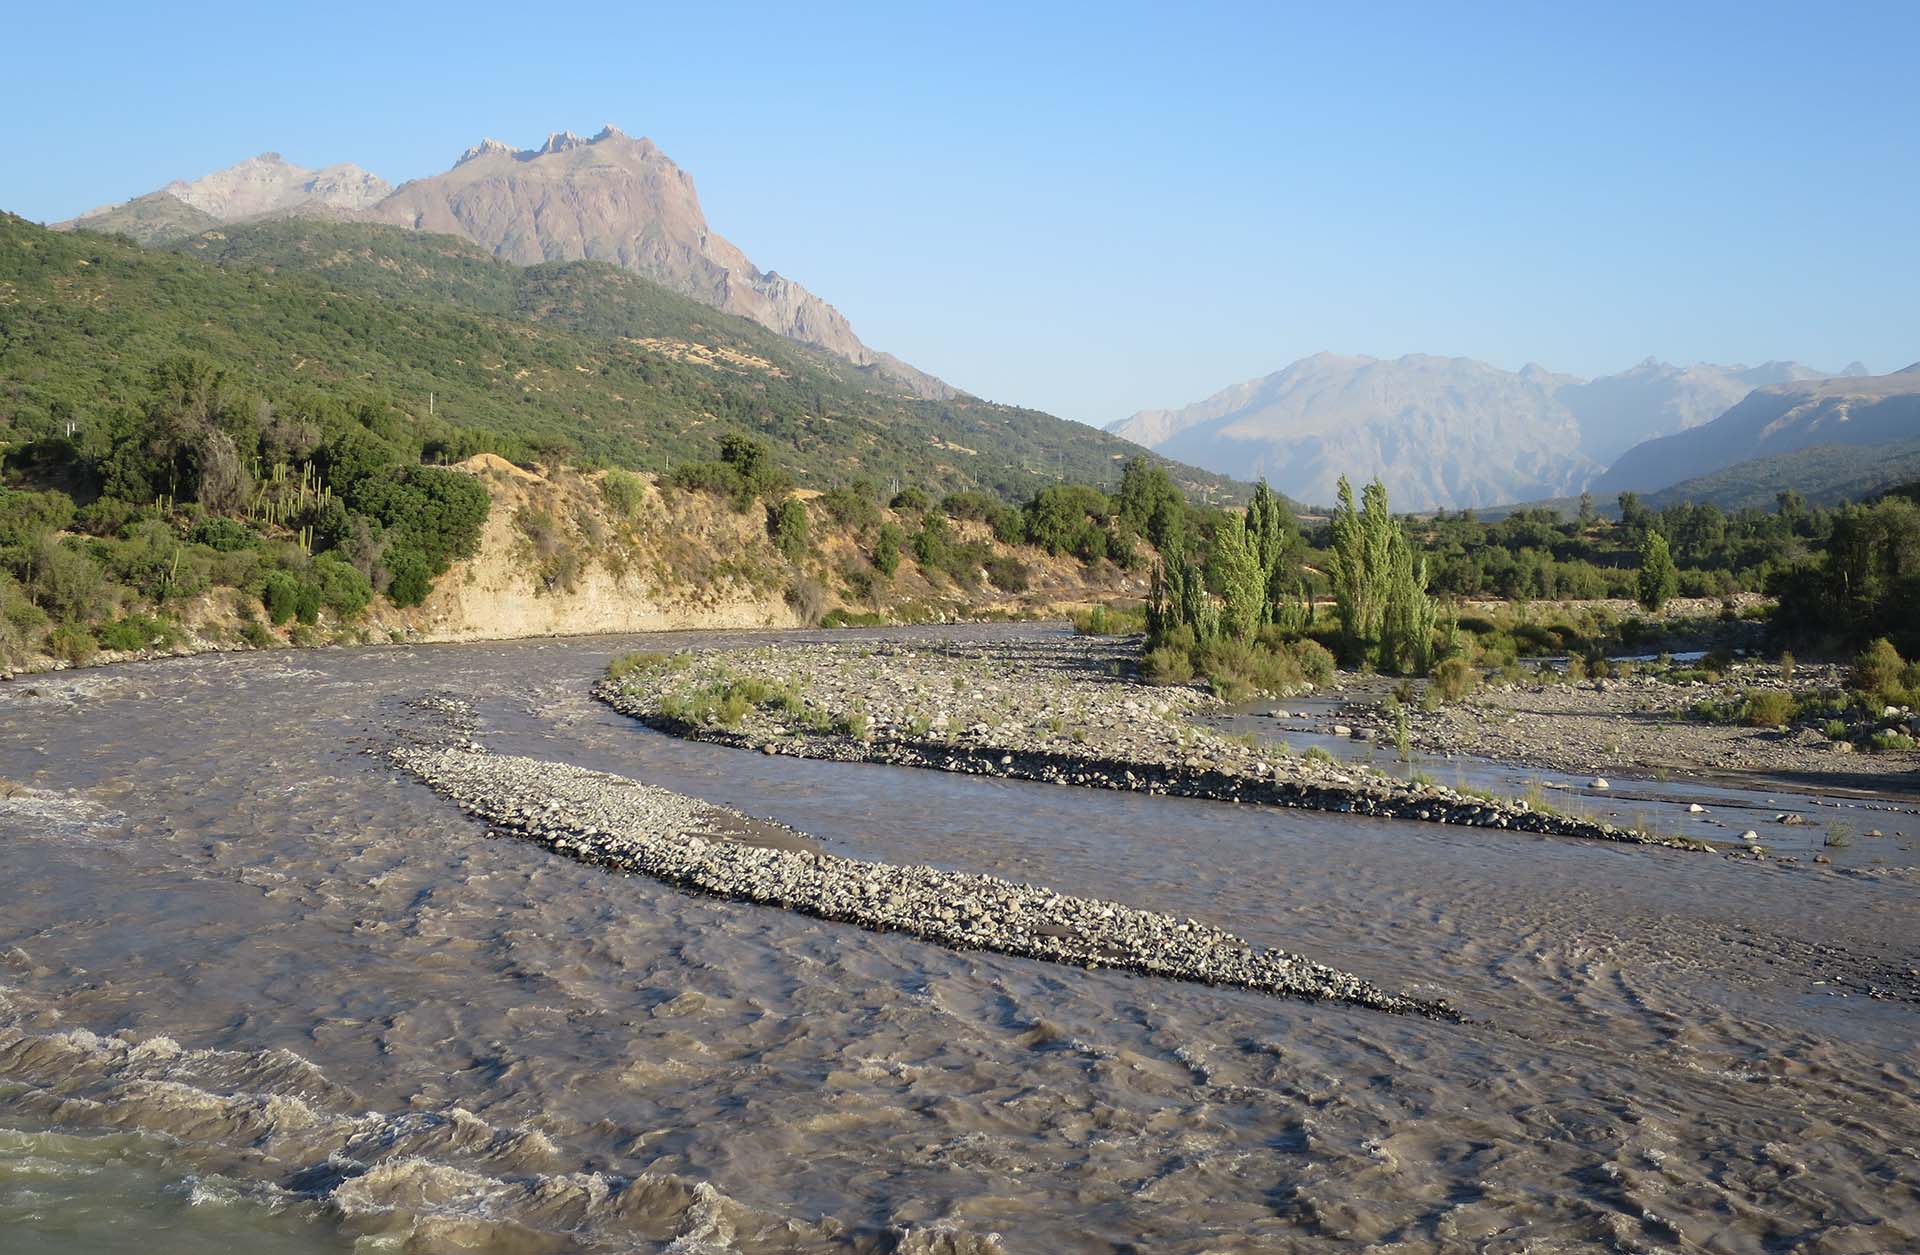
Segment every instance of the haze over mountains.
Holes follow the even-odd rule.
[[[1766,444],[1744,428],[1720,428],[1690,445],[1684,462],[1632,452],[1646,442],[1709,425],[1760,387],[1782,391],[1824,381],[1833,397],[1872,392],[1877,385],[1858,362],[1837,377],[1794,362],[1769,362],[1759,366],[1673,365],[1649,359],[1625,371],[1591,380],[1555,373],[1534,364],[1512,373],[1472,359],[1411,355],[1392,360],[1322,353],[1180,409],[1140,411],[1107,429],[1177,459],[1244,478],[1262,477],[1296,500],[1331,502],[1341,473],[1357,480],[1378,474],[1401,509],[1463,508],[1562,497],[1593,487],[1596,491],[1645,490],[1802,445]],[[1882,430],[1876,423],[1844,429],[1858,435]],[[1812,430],[1834,433],[1844,430],[1830,423]]]
[[[394,187],[349,163],[308,171],[271,152],[116,206],[105,206],[59,226],[123,232],[144,243],[169,242],[226,224],[294,214],[357,218],[464,237],[515,264],[596,259],[620,265],[705,304],[751,319],[797,342],[821,348],[922,397],[949,398],[958,394],[944,383],[864,344],[838,310],[790,278],[757,268],[741,250],[709,228],[691,178],[653,144],[608,126],[588,140],[568,131],[554,133],[538,149],[518,150],[490,138],[467,150],[449,171]]]

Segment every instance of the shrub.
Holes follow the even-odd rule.
[[[767,506],[767,529],[769,536],[780,553],[790,560],[796,560],[809,548],[810,538],[806,507],[798,498],[790,496],[778,504]]]
[[[909,511],[923,513],[932,510],[934,504],[929,494],[916,487],[908,487],[895,494],[889,503],[889,508],[898,512]]]
[[[1874,731],[1868,741],[1868,749],[1873,752],[1912,751],[1918,743],[1913,737],[1901,732],[1889,729]]]
[[[210,517],[201,520],[194,526],[189,535],[190,541],[224,553],[250,548],[257,544],[260,538],[258,534],[237,521],[223,517]]]
[[[370,603],[372,594],[371,582],[357,569],[332,555],[321,555],[313,559],[308,575],[317,590],[321,603],[343,621],[358,619]]]
[[[988,579],[994,586],[1006,592],[1015,593],[1026,592],[1030,585],[1029,570],[1026,564],[1013,556],[996,554],[989,557],[982,563]]]
[[[1873,640],[1857,658],[1853,666],[1851,681],[1854,688],[1885,704],[1895,704],[1902,697],[1901,684],[1904,663],[1892,644],[1886,637]]]
[[[1336,670],[1336,661],[1332,652],[1319,642],[1311,639],[1302,639],[1292,643],[1290,649],[1304,678],[1315,685],[1324,685],[1332,679]]]
[[[455,558],[471,556],[476,551],[492,501],[484,485],[471,475],[422,466],[407,466],[367,478],[355,487],[349,505],[379,522],[388,537],[425,558],[431,575],[439,575]]]
[[[276,570],[268,573],[262,593],[261,599],[270,621],[274,626],[284,625],[294,617],[299,596],[299,586],[294,576],[288,572]]]
[[[827,593],[819,581],[811,577],[801,577],[788,586],[784,594],[784,600],[802,623],[811,626],[819,623],[826,607]]]
[[[1762,728],[1778,728],[1786,723],[1793,711],[1793,700],[1790,694],[1781,690],[1750,690],[1746,695],[1741,711],[1741,719],[1747,726]]]
[[[1824,725],[1822,731],[1829,740],[1837,741],[1847,739],[1849,728],[1845,721],[1840,719],[1830,719]]]
[[[872,562],[875,569],[885,576],[892,577],[900,562],[904,535],[895,524],[887,523],[881,526],[872,552]]]
[[[1479,673],[1465,658],[1455,655],[1442,660],[1434,669],[1427,692],[1436,695],[1435,701],[1448,703],[1460,701],[1479,684]]]
[[[427,558],[417,550],[401,547],[387,551],[384,561],[389,577],[387,597],[394,606],[404,608],[422,604],[431,588],[432,572]]]
[[[655,651],[639,651],[619,655],[610,661],[606,670],[608,678],[616,681],[631,676],[644,675],[659,671],[682,671],[692,660],[684,653],[669,654]]]
[[[1088,610],[1076,613],[1073,618],[1074,631],[1080,635],[1128,635],[1146,631],[1146,614],[1145,607],[1123,608],[1105,605],[1097,605]]]
[[[103,624],[97,629],[98,642],[106,649],[123,652],[165,647],[173,643],[176,637],[173,627],[160,620],[140,614],[131,614],[115,621]]]
[[[1191,682],[1194,676],[1194,669],[1191,657],[1186,649],[1170,645],[1162,645],[1146,652],[1141,663],[1142,673],[1149,682],[1156,684],[1183,685]]]
[[[631,519],[637,515],[645,500],[646,492],[646,483],[636,475],[620,470],[612,470],[607,472],[600,482],[600,491],[609,508],[618,516],[624,519]]]
[[[45,648],[48,654],[55,658],[76,666],[83,665],[93,657],[98,649],[98,644],[92,634],[79,624],[63,623],[53,629],[46,639]]]
[[[881,523],[879,504],[868,481],[861,481],[851,485],[832,489],[822,495],[820,503],[834,521],[864,537]]]
[[[837,722],[838,729],[849,738],[864,739],[869,732],[870,720],[864,711],[853,709],[842,715]]]
[[[1796,670],[1796,658],[1790,651],[1782,651],[1778,662],[1782,683],[1791,683]]]

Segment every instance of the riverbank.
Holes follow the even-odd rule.
[[[1198,688],[1146,686],[1136,678],[1130,641],[1083,637],[998,642],[929,644],[882,642],[634,655],[616,663],[594,694],[617,710],[675,735],[771,754],[913,766],[976,775],[1703,850],[1716,848],[1694,838],[1603,823],[1518,800],[1497,799],[1429,783],[1402,781],[1319,754],[1229,737],[1193,725],[1192,716],[1221,706]]]
[[[1140,974],[1448,1020],[1461,1018],[1444,1001],[1415,999],[1387,992],[1355,976],[1280,950],[1259,948],[1205,923],[989,876],[867,861],[826,854],[790,834],[783,842],[755,838],[770,826],[722,807],[616,775],[531,758],[491,754],[469,739],[451,747],[401,746],[390,753],[393,762],[471,814],[560,854],[617,872],[645,875],[683,890],[779,908],[878,931],[899,932],[955,949],[984,950],[1088,968],[1112,967]]]

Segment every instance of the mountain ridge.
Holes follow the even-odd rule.
[[[287,215],[355,218],[462,236],[519,265],[578,260],[611,261],[710,306],[751,319],[792,340],[831,352],[886,383],[927,399],[953,399],[961,391],[863,342],[840,311],[799,283],[775,270],[760,270],[743,251],[708,226],[691,177],[647,138],[634,139],[609,123],[589,139],[566,130],[553,132],[535,149],[517,149],[490,137],[464,151],[448,170],[393,185],[347,162],[309,171],[270,151],[192,180],[175,180],[152,194],[93,210],[52,226],[124,233],[144,244],[170,243],[224,225]]]
[[[1338,475],[1381,478],[1396,503],[1410,509],[1479,507],[1574,494],[1602,475],[1612,462],[1642,442],[1709,422],[1759,386],[1829,377],[1797,362],[1766,362],[1757,366],[1675,365],[1649,358],[1617,374],[1586,379],[1531,363],[1511,373],[1472,358],[1411,354],[1391,359],[1318,352],[1278,371],[1229,386],[1186,407],[1139,411],[1105,429],[1186,462],[1247,476],[1264,474],[1278,490],[1300,499],[1328,501]]]

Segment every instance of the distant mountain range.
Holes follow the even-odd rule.
[[[144,244],[167,243],[230,224],[296,215],[359,219],[461,236],[516,264],[596,259],[620,265],[701,303],[748,318],[799,343],[826,350],[873,375],[922,397],[945,399],[960,395],[947,384],[861,342],[842,313],[798,283],[776,272],[759,270],[741,250],[709,228],[691,178],[651,143],[608,126],[588,140],[567,131],[553,133],[540,148],[520,151],[490,138],[467,150],[448,172],[394,186],[350,163],[309,171],[269,152],[204,177],[174,183],[133,201],[106,206],[54,226],[124,233]]]
[[[1382,478],[1396,506],[1412,510],[1483,506],[1631,487],[1654,489],[1740,462],[1816,442],[1768,447],[1753,431],[1723,427],[1693,444],[1683,462],[1639,451],[1648,442],[1707,427],[1759,388],[1790,396],[1793,389],[1819,384],[1836,397],[1871,391],[1877,386],[1858,362],[1837,377],[1794,362],[1769,362],[1759,366],[1673,365],[1650,359],[1617,374],[1586,380],[1531,365],[1512,373],[1472,359],[1411,355],[1391,360],[1322,353],[1180,409],[1140,411],[1106,429],[1182,461],[1244,478],[1265,477],[1277,489],[1301,501],[1329,502],[1339,476]],[[1880,431],[1871,422],[1853,431]]]
[[[1596,495],[1655,489],[1715,473],[1752,459],[1772,459],[1814,448],[1857,448],[1874,451],[1920,439],[1920,362],[1885,376],[1837,377],[1759,387],[1711,422],[1634,447],[1591,485]]]

